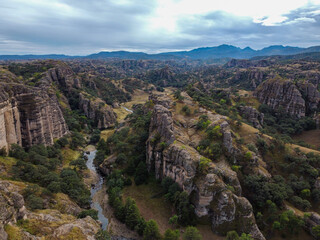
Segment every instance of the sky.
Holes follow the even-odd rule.
[[[54,54],[83,55],[103,51],[116,51],[120,50],[141,51],[152,53],[171,51],[188,50],[200,47],[207,47],[228,44],[243,48],[249,46],[256,50],[271,45],[284,45],[306,47],[320,45],[320,0],[159,0],[0,0],[0,55],[9,54]]]

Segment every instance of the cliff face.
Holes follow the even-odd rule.
[[[0,147],[4,147],[8,148],[11,144],[16,143],[26,147],[28,147],[34,144],[43,144],[48,145],[53,144],[53,139],[62,137],[69,132],[57,100],[55,94],[51,93],[40,88],[34,88],[27,87],[21,84],[0,84]]]
[[[206,173],[199,172],[199,163],[203,157],[198,152],[195,148],[199,140],[196,133],[195,118],[189,121],[177,120],[170,109],[169,101],[164,101],[163,95],[158,102],[156,96],[151,96],[152,100],[155,104],[151,120],[149,132],[149,138],[147,142],[147,165],[149,170],[154,170],[157,179],[161,179],[169,177],[179,184],[182,189],[192,196],[196,214],[200,217],[207,216],[211,219],[212,228],[214,232],[225,234],[230,230],[236,230],[249,233],[256,239],[265,239],[256,225],[252,207],[248,200],[241,196],[241,187],[239,181],[235,172],[231,170],[227,163],[222,162],[210,163]],[[233,135],[225,116],[214,114],[200,108],[200,114],[207,114],[213,126],[219,125],[223,133],[223,147],[227,149],[228,153],[236,158],[239,151],[233,142]],[[166,142],[167,146],[164,150],[154,143],[154,139],[156,135],[161,136],[160,142]],[[233,187],[233,192],[228,189],[228,185]],[[162,102],[166,106],[160,105]]]
[[[273,109],[278,110],[281,106],[285,112],[292,116],[300,118],[306,116],[306,114],[313,111],[317,109],[320,99],[320,95],[313,84],[309,83],[300,83],[296,85],[292,81],[288,80],[278,79],[273,79],[264,82],[255,90],[254,94],[258,99],[261,103],[266,104]]]
[[[92,99],[94,98],[83,92],[79,92],[79,108],[89,119],[94,121],[96,127],[101,129],[106,128],[113,126],[116,122],[116,115],[113,111],[111,107],[106,105],[104,101],[99,98]],[[47,85],[53,82],[57,84],[62,91],[67,95],[74,95],[73,91],[76,89],[79,90],[82,88],[82,84],[70,67],[64,64],[61,64],[52,69],[49,69],[42,81]]]
[[[107,128],[113,126],[116,122],[117,117],[110,106],[106,105],[106,103],[100,99],[91,100],[84,94],[80,93],[79,98],[80,98],[79,105],[79,106],[83,111],[88,118],[94,121],[95,125],[96,126],[101,129]]]

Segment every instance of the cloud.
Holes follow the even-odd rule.
[[[189,49],[204,46],[213,46],[225,43],[243,47],[248,45],[257,48],[273,44],[296,45],[300,46],[319,45],[320,35],[320,2],[303,0],[299,1],[278,1],[263,2],[252,0],[237,1],[231,0],[217,1],[197,0],[199,1],[183,0],[87,0],[2,0],[0,7],[0,54],[51,53],[61,53],[77,55],[82,55],[103,50],[132,50],[153,52]]]

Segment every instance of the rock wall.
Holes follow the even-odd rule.
[[[106,105],[106,103],[100,99],[92,99],[88,98],[85,94],[80,93],[79,98],[80,96],[79,106],[83,111],[88,118],[94,121],[95,125],[96,126],[100,129],[105,129],[114,126],[117,120],[117,117],[110,106]]]
[[[79,107],[89,119],[94,121],[95,126],[101,129],[107,128],[113,126],[116,122],[116,115],[113,111],[112,107],[106,105],[106,104],[102,99],[89,96],[85,92],[75,93],[79,95]],[[42,80],[45,85],[49,85],[53,82],[57,84],[61,90],[65,93],[66,96],[71,95],[75,95],[74,89],[80,90],[82,88],[82,84],[80,80],[76,76],[70,67],[63,63],[60,63],[54,68],[48,70]]]
[[[149,134],[149,138],[147,142],[147,164],[149,171],[154,170],[157,179],[162,179],[165,177],[169,177],[179,184],[182,189],[192,196],[195,212],[199,217],[208,216],[211,220],[212,227],[213,231],[221,234],[225,234],[231,230],[249,233],[256,239],[265,239],[256,225],[252,207],[248,200],[241,196],[241,188],[236,173],[227,167],[221,167],[211,161],[207,173],[200,173],[198,168],[200,160],[202,157],[193,147],[187,144],[188,136],[183,136],[185,133],[176,126],[171,112],[163,98],[158,102],[155,96],[150,96],[155,104],[151,119]],[[223,144],[229,153],[236,156],[239,151],[233,143],[231,130],[226,120],[223,116],[208,112],[208,116],[213,124],[219,124],[223,132]],[[155,141],[156,136],[161,136],[160,142],[166,142],[168,146],[163,150]],[[228,185],[232,186],[236,191],[232,192],[228,189]],[[188,128],[193,128],[194,126],[186,124],[181,124]],[[156,103],[165,103],[164,106]],[[191,132],[189,129],[184,132]]]
[[[305,116],[309,113],[317,109],[319,104],[320,98],[319,92],[316,89],[313,84],[309,83],[300,83],[296,85],[295,83],[289,80],[277,79],[271,79],[273,80],[268,80],[259,85],[259,87],[255,90],[254,94],[258,99],[261,103],[266,104],[273,109],[278,111],[281,106],[285,113],[287,113],[292,116],[300,118]]]
[[[61,110],[55,95],[40,88],[28,87],[21,84],[0,84],[0,148],[3,147],[9,148],[10,144],[16,143],[25,147],[28,147],[34,144],[43,144],[48,145],[53,144],[53,139],[62,137],[69,132]]]

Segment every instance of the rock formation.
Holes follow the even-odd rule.
[[[319,94],[312,84],[304,84],[299,87],[304,90],[304,94],[300,92],[298,87],[290,80],[285,80],[277,78],[277,79],[268,80],[259,85],[259,87],[255,90],[254,94],[258,99],[261,103],[266,104],[273,109],[277,111],[282,111],[292,116],[299,118],[306,116],[307,110],[308,112],[308,107],[312,109],[318,105],[320,99]],[[278,109],[281,107],[283,109]],[[305,99],[302,97],[305,96]]]
[[[53,209],[40,210],[36,212],[33,212],[26,209],[24,198],[19,192],[24,188],[20,185],[16,185],[8,181],[0,181],[0,240],[8,240],[8,234],[5,230],[6,225],[14,231],[16,235],[22,237],[18,239],[28,239],[32,240],[41,239],[45,236],[45,239],[55,239],[59,240],[66,239],[80,239],[93,240],[95,239],[95,235],[100,229],[100,224],[88,216],[82,219],[78,219],[74,216],[66,214],[62,214],[60,211]],[[27,220],[29,225],[35,231],[35,235],[26,232],[23,228],[19,228],[16,224],[19,219]]]
[[[262,128],[264,118],[264,114],[259,112],[259,111],[252,107],[248,106],[240,106],[239,109],[240,115],[243,117],[256,128]]]
[[[116,122],[116,114],[113,112],[112,107],[108,106],[102,99],[95,97],[91,96],[84,92],[79,92],[79,107],[89,119],[94,121],[95,126],[101,129],[107,128],[113,126]],[[65,64],[59,63],[55,68],[49,69],[42,80],[46,85],[47,85],[53,82],[57,84],[62,91],[68,96],[70,95],[74,95],[74,89],[81,89],[82,85],[81,81],[77,77],[72,70],[72,69]],[[89,83],[94,87],[96,87],[93,81]]]
[[[6,181],[0,181],[0,239],[7,240],[8,236],[4,229],[4,225],[11,223],[16,223],[17,220],[23,218],[26,214],[26,210],[23,196],[21,195],[17,192],[17,188],[13,185]]]
[[[0,147],[4,147],[8,148],[11,144],[16,143],[26,147],[28,147],[34,144],[43,144],[48,145],[53,144],[53,140],[61,137],[68,133],[68,129],[66,124],[55,94],[40,88],[32,87],[33,88],[20,84],[0,84]]]
[[[88,118],[94,121],[95,125],[96,126],[101,129],[104,129],[115,125],[117,117],[115,113],[113,112],[112,107],[108,106],[105,102],[98,98],[94,99],[92,99],[88,98],[85,94],[81,93],[80,92],[79,99],[80,97],[79,106],[83,111]]]
[[[159,102],[156,96],[151,96],[152,101],[156,104],[152,114],[149,132],[149,138],[147,142],[147,165],[149,170],[154,170],[157,179],[162,179],[165,177],[169,177],[179,184],[182,189],[192,196],[196,214],[200,217],[207,216],[211,219],[211,223],[213,231],[224,235],[229,230],[237,230],[249,233],[256,239],[265,239],[256,225],[252,207],[248,200],[241,196],[241,187],[235,172],[226,166],[221,167],[211,161],[207,173],[199,173],[199,163],[203,157],[198,152],[192,145],[189,138],[185,133],[196,132],[192,129],[196,126],[188,122],[177,125],[167,103],[163,98]],[[220,125],[223,135],[223,144],[229,154],[236,157],[239,151],[233,142],[232,132],[226,118],[220,115],[207,112],[207,114],[213,125],[211,126]],[[161,136],[160,142],[166,142],[167,146],[164,150],[156,144],[155,140],[157,136]],[[234,188],[234,192],[228,190],[228,184]],[[165,103],[164,106],[156,103]],[[201,113],[207,110],[201,109]]]

